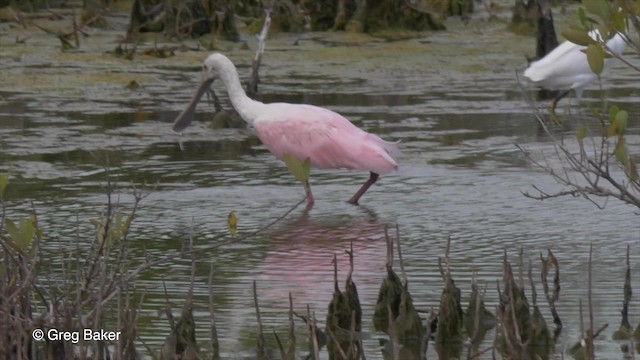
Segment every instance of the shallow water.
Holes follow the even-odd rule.
[[[442,285],[436,259],[444,254],[447,237],[452,237],[451,262],[454,278],[467,302],[472,272],[477,271],[481,283],[489,285],[486,301],[491,310],[498,303],[495,282],[500,277],[504,249],[515,263],[520,248],[539,271],[538,254],[550,248],[560,261],[562,288],[558,310],[565,326],[556,351],[571,345],[579,336],[578,300],[586,300],[588,244],[594,244],[594,312],[596,324],[610,323],[596,350],[605,358],[621,358],[620,344],[611,340],[611,334],[619,326],[626,245],[631,245],[632,275],[640,269],[640,255],[634,248],[640,241],[640,226],[634,209],[611,199],[602,211],[584,199],[532,200],[521,195],[535,185],[551,191],[560,189],[548,176],[527,162],[515,143],[533,151],[551,152],[551,144],[542,134],[515,79],[526,63],[524,55],[534,53],[534,39],[504,31],[504,24],[486,22],[487,15],[480,12],[465,26],[457,19],[449,19],[447,32],[427,33],[415,39],[392,42],[367,37],[336,34],[275,35],[267,44],[259,96],[264,101],[302,102],[327,107],[343,114],[359,126],[388,140],[401,140],[400,172],[382,177],[356,207],[344,203],[366,178],[367,174],[345,171],[312,171],[312,185],[317,204],[307,216],[300,207],[283,220],[258,235],[203,254],[197,263],[194,308],[201,347],[208,338],[208,275],[213,263],[216,318],[224,354],[229,358],[253,357],[256,329],[250,282],[257,280],[264,327],[285,332],[288,292],[292,293],[296,309],[302,312],[309,303],[322,323],[333,287],[332,256],[338,254],[340,279],[346,277],[348,244],[353,241],[356,267],[354,277],[363,307],[368,359],[379,355],[371,320],[378,289],[385,272],[384,226],[399,226],[413,301],[421,311],[438,305]],[[119,185],[115,194],[123,209],[131,209],[131,184],[156,186],[143,201],[131,234],[134,260],[179,249],[192,234],[195,248],[211,246],[216,235],[226,232],[226,215],[232,210],[238,214],[240,234],[253,232],[278,218],[303,197],[302,187],[243,124],[211,123],[212,106],[201,102],[196,121],[181,137],[170,132],[171,122],[188,101],[198,81],[200,64],[207,52],[177,52],[175,58],[157,59],[140,55],[130,62],[105,53],[113,49],[121,32],[94,31],[79,51],[63,53],[51,38],[36,32],[26,44],[15,44],[15,30],[2,23],[0,30],[0,135],[0,169],[12,176],[8,205],[10,218],[30,211],[32,202],[46,231],[48,250],[75,248],[76,221],[90,233],[89,219],[98,217],[105,201],[105,162]],[[156,268],[135,283],[138,290],[147,293],[139,333],[148,345],[158,349],[169,330],[168,322],[155,313],[166,304],[161,282],[164,278],[173,308],[178,312],[189,287],[190,264],[187,260]],[[640,94],[636,74],[619,64],[611,70],[602,85],[611,102],[631,112],[628,138],[632,153],[640,151]],[[574,99],[562,101],[561,111],[571,110],[577,120],[588,118],[587,103],[597,103],[599,95],[596,84],[585,93],[579,107]],[[245,78],[254,50],[241,50],[239,44],[223,44]],[[635,301],[630,310],[632,325],[638,324],[640,308]],[[124,86],[134,79],[142,86],[132,91]],[[54,268],[61,261],[54,254],[48,259]],[[579,127],[568,125],[567,138]],[[632,277],[633,287],[640,286],[637,277]],[[549,322],[547,306],[540,304]]]

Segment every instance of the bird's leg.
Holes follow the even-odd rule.
[[[353,197],[347,202],[352,204],[357,205],[360,198],[369,188],[372,185],[376,182],[379,177],[379,174],[372,172],[370,172],[370,176],[369,178],[363,185],[353,196]]]
[[[555,110],[558,102],[563,98],[569,94],[570,90],[566,90],[558,94],[552,101],[550,107],[550,112],[553,114],[555,114]]]
[[[308,180],[307,180],[303,182],[304,186],[304,187],[307,200],[307,205],[306,209],[308,210],[312,208],[314,204],[314,198],[310,188],[310,185]]]

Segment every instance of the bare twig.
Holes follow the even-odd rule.
[[[549,248],[548,250],[548,254],[545,260],[540,253],[540,259],[542,263],[541,275],[541,279],[543,286],[544,293],[557,328],[556,333],[556,337],[559,333],[559,330],[562,329],[562,322],[558,315],[555,305],[559,298],[560,287],[559,268],[558,262]],[[555,271],[553,289],[551,293],[549,290],[548,278],[549,267],[553,267]]]
[[[406,287],[408,283],[408,279],[404,264],[404,263],[401,250],[400,239],[399,230],[399,226],[400,225],[396,224],[396,242],[398,255],[400,266],[401,272],[403,277],[404,283],[403,285]]]
[[[520,146],[516,146],[532,164],[548,173],[554,180],[566,189],[549,193],[534,186],[537,194],[523,193],[526,197],[541,200],[566,196],[583,197],[601,209],[605,206],[597,203],[592,197],[605,198],[615,198],[633,206],[640,208],[640,179],[635,175],[635,171],[631,165],[620,164],[616,158],[613,149],[617,149],[617,142],[622,141],[622,135],[611,137],[606,135],[608,129],[607,125],[608,117],[605,118],[605,112],[592,111],[600,122],[599,136],[593,137],[582,136],[576,139],[580,150],[577,154],[569,149],[562,140],[555,136],[541,110],[537,109],[532,100],[526,93],[518,78],[518,83],[522,90],[523,94],[540,126],[551,141],[556,158],[560,161],[560,166],[550,164],[546,157],[542,161],[537,159],[530,153]],[[609,163],[619,164],[625,175],[619,179],[614,177],[610,171]],[[592,154],[588,156],[583,145],[586,140],[591,140],[592,148]],[[605,104],[604,97],[601,102]]]
[[[251,80],[247,86],[247,94],[251,97],[255,96],[258,91],[258,85],[260,81],[259,76],[259,70],[264,52],[266,39],[271,23],[271,17],[272,5],[265,9],[265,17],[263,26],[261,31],[258,37],[258,48],[255,55],[252,66],[252,73]]]
[[[594,320],[592,298],[592,254],[593,246],[592,242],[590,245],[588,267],[588,298],[589,320],[589,328],[587,334],[587,343],[588,359],[594,359],[594,355],[595,357],[593,342],[595,337],[594,332]]]
[[[294,328],[294,317],[293,304],[292,295],[290,291],[289,296],[289,312],[288,317],[289,315],[288,334],[288,344],[286,354],[286,358],[289,360],[294,360],[295,358],[296,340]]]
[[[257,359],[262,360],[267,359],[267,353],[265,347],[266,342],[265,341],[263,330],[257,294],[256,282],[254,279],[253,284],[253,290],[254,304],[256,313],[256,317],[258,326],[257,349]]]
[[[309,313],[309,305],[307,305],[307,310],[308,314],[310,313],[310,319],[309,323],[311,327],[312,340],[313,346],[313,350],[314,358],[315,360],[319,360],[320,358],[319,353],[320,347],[318,341],[318,337],[317,330],[315,313],[314,312]]]

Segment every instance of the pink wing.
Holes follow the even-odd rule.
[[[390,173],[399,167],[389,154],[398,151],[395,143],[384,141],[377,136],[361,130],[339,114],[323,108],[307,105],[296,105],[280,103],[274,103],[267,106],[268,110],[254,121],[253,125],[258,136],[265,146],[279,159],[283,159],[284,155],[290,155],[301,161],[310,158],[312,166],[318,168],[344,168],[358,170],[365,170],[381,174]]]

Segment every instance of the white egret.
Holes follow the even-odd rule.
[[[580,99],[586,86],[594,81],[599,77],[590,69],[585,51],[586,47],[566,40],[541,59],[531,63],[525,71],[524,76],[541,88],[549,90],[560,90],[560,94],[553,99],[550,109],[554,113],[557,103],[571,91],[575,91],[577,99]],[[606,50],[615,55],[621,55],[626,45],[625,41],[620,33],[616,33],[612,38],[606,41]],[[591,38],[598,41],[602,40],[601,36],[597,29],[588,33]],[[615,58],[608,57],[604,61],[604,71],[610,67]]]

